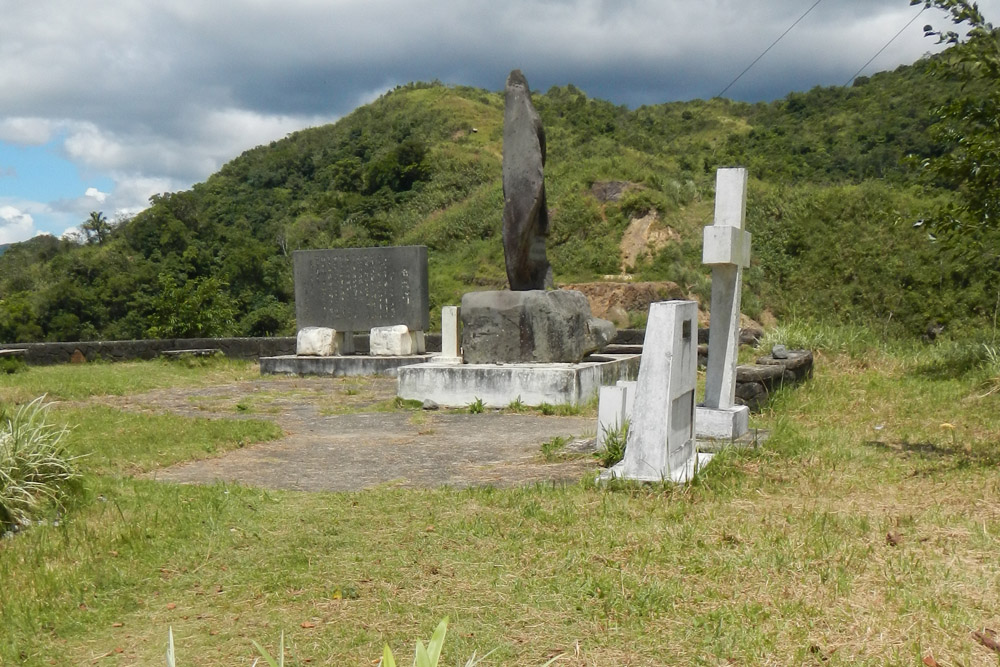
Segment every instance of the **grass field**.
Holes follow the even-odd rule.
[[[442,664],[453,665],[495,649],[482,665],[540,665],[558,655],[557,665],[895,664],[998,665],[1000,656],[973,638],[973,631],[1000,630],[1000,391],[1000,368],[976,344],[877,348],[856,342],[818,353],[814,379],[779,395],[753,425],[772,431],[760,450],[725,452],[689,487],[578,484],[507,489],[374,490],[350,494],[276,492],[231,485],[179,486],[135,478],[135,472],[277,436],[268,421],[223,421],[208,427],[177,416],[146,420],[107,408],[53,407],[54,417],[76,425],[69,448],[83,454],[84,481],[65,512],[0,543],[0,665],[163,665],[168,626],[173,628],[179,665],[253,665],[254,639],[274,653],[283,630],[288,665],[375,665],[386,641],[404,662],[417,638],[427,639],[441,618],[451,618]],[[9,405],[42,393],[66,398],[225,381],[256,372],[252,367],[213,364],[188,370],[153,363],[39,369],[0,378],[0,396]]]

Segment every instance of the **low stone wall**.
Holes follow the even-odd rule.
[[[803,350],[787,350],[787,358],[777,359],[772,356],[759,357],[755,363],[737,366],[736,398],[737,404],[746,405],[754,412],[759,412],[766,404],[772,392],[785,384],[796,384],[812,376],[813,366],[813,355],[811,351]]]
[[[217,350],[229,358],[254,360],[265,357],[295,354],[296,337],[259,337],[255,338],[207,338],[107,341],[58,342],[0,344],[0,350],[23,350],[23,352],[14,354],[30,365],[46,365],[90,361],[124,361],[155,358],[169,352],[184,350]],[[368,337],[365,333],[354,336],[357,353],[366,354],[368,350]],[[426,339],[427,351],[440,351],[440,334],[427,334]]]
[[[29,343],[2,345],[0,349],[24,349],[23,360],[30,365],[45,365],[89,361],[123,361],[155,358],[166,352],[182,350],[218,350],[228,357],[242,359],[256,359],[263,356],[294,353],[295,337],[275,337],[271,338],[215,338],[69,342],[47,343]]]

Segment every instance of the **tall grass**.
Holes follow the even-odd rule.
[[[65,485],[79,476],[73,465],[78,457],[68,456],[62,444],[67,428],[54,425],[48,420],[47,407],[42,396],[20,407],[13,415],[0,417],[0,532],[23,525],[48,504],[61,502]]]

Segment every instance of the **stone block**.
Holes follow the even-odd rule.
[[[587,354],[600,350],[614,338],[615,330],[613,323],[592,316],[588,301],[582,293],[572,290],[489,291],[468,293],[463,296],[461,309],[463,357],[466,363],[477,364],[500,363],[579,363]]]
[[[303,356],[332,356],[340,354],[344,338],[344,333],[328,327],[306,327],[298,331],[296,339],[296,355]]]
[[[729,408],[708,408],[704,406],[697,406],[695,419],[696,429],[696,435],[700,438],[706,438],[718,440],[735,440],[749,431],[749,408],[744,405],[737,405]]]
[[[424,332],[411,332],[406,325],[385,326],[370,329],[369,346],[370,356],[401,356],[419,354]]]
[[[374,327],[404,324],[412,331],[425,331],[429,325],[429,309],[427,251],[425,246],[406,246],[323,250],[303,250],[293,252],[296,316],[298,328],[319,326],[345,331],[367,331]]]

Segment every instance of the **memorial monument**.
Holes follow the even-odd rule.
[[[384,247],[294,251],[293,256],[297,334],[296,355],[261,358],[261,373],[345,375],[392,374],[399,366],[428,361],[431,357],[425,354],[425,335],[429,318],[427,248],[423,246]],[[356,337],[365,343],[367,334],[368,354],[357,354]]]
[[[457,362],[451,342],[439,361],[399,369],[398,395],[405,399],[430,400],[445,406],[464,406],[478,400],[491,407],[504,407],[516,400],[526,405],[586,402],[603,385],[634,378],[638,370],[638,355],[594,355],[612,340],[616,330],[611,322],[593,317],[586,296],[575,290],[552,290],[553,282],[545,245],[549,225],[543,174],[546,144],[540,117],[532,104],[528,82],[519,70],[512,71],[506,82],[503,141],[503,183],[505,204],[502,215],[502,236],[509,290],[465,293],[460,306],[462,364]],[[449,311],[442,316],[442,340],[458,340],[458,324]]]
[[[520,70],[513,70],[506,81],[502,165],[504,202],[502,235],[508,281],[512,291],[541,290],[553,287],[552,271],[546,257],[546,237],[548,233],[548,220],[543,171],[546,153],[545,135],[540,117],[533,105],[527,81]]]

